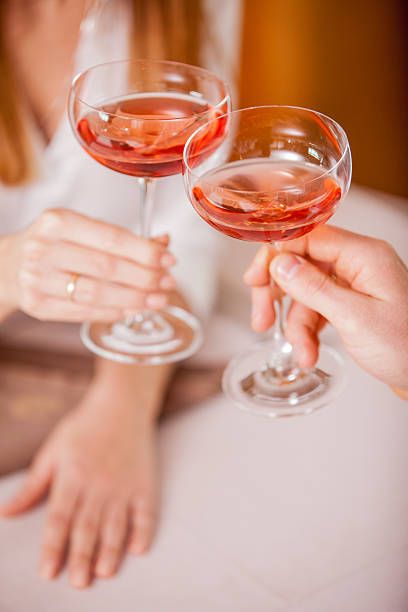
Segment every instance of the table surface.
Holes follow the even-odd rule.
[[[254,417],[236,410],[221,394],[169,420],[162,426],[159,438],[163,492],[161,524],[152,552],[143,559],[128,558],[117,578],[100,582],[84,593],[69,588],[65,574],[53,584],[42,583],[36,572],[44,507],[14,521],[0,521],[0,612],[107,612],[113,610],[147,612],[275,612],[406,612],[408,608],[408,406],[385,386],[367,376],[346,358],[348,385],[338,401],[311,416],[278,421]],[[355,187],[334,220],[339,225],[392,241],[404,259],[408,260],[408,201]],[[251,338],[244,320],[248,306],[237,281],[253,247],[229,241],[225,260],[235,264],[225,275],[221,312],[214,322],[202,359],[215,361],[246,345]],[[15,489],[22,474],[0,480],[0,499],[4,499]],[[338,340],[331,329],[325,335],[330,343],[338,347]]]

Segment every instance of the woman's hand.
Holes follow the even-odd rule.
[[[40,574],[49,580],[57,575],[66,561],[71,584],[78,588],[86,587],[94,577],[106,578],[115,574],[126,551],[142,554],[149,548],[154,534],[157,509],[156,478],[155,417],[169,373],[160,369],[146,368],[144,373],[133,367],[114,364],[115,373],[93,383],[79,408],[65,418],[55,429],[36,457],[21,490],[0,509],[0,515],[11,517],[25,512],[36,504],[50,491],[40,564]],[[139,392],[135,393],[135,378]],[[103,368],[111,367],[107,361]]]
[[[127,313],[131,313],[145,307],[160,308],[166,304],[168,291],[175,288],[176,283],[167,270],[176,260],[167,250],[168,238],[164,237],[153,240],[139,238],[129,231],[118,226],[110,225],[64,209],[52,209],[44,212],[28,229],[3,239],[0,249],[0,304],[21,310],[34,317],[43,320],[80,321],[87,319],[96,320],[117,320]],[[74,274],[77,278],[73,300],[67,293],[67,286]]]
[[[361,367],[387,384],[408,390],[408,270],[392,247],[385,242],[329,226],[322,226],[301,238],[280,244],[282,250],[277,254],[271,247],[262,247],[245,276],[245,282],[251,286],[253,304],[252,323],[255,331],[265,331],[274,321],[272,293],[276,291],[276,284],[294,300],[288,316],[286,335],[294,347],[301,367],[313,366],[317,358],[318,348],[317,334],[326,319],[336,328],[344,343],[346,349]]]

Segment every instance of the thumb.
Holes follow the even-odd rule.
[[[30,470],[22,486],[11,499],[0,507],[0,517],[10,517],[24,512],[28,510],[39,502],[48,490],[51,481],[52,473],[51,465],[39,462],[34,464]]]
[[[344,311],[350,312],[349,308],[354,300],[353,291],[339,286],[330,276],[308,261],[297,255],[286,253],[275,257],[270,266],[270,273],[279,286],[296,301],[319,313],[336,326],[336,322],[344,318]]]

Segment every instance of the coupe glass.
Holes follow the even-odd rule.
[[[278,250],[280,242],[300,237],[330,218],[341,200],[348,193],[351,177],[351,155],[348,140],[344,131],[333,119],[312,110],[286,106],[264,106],[233,111],[228,118],[228,129],[217,155],[205,160],[196,154],[203,149],[207,132],[213,130],[222,117],[213,119],[209,125],[199,127],[186,143],[183,158],[183,168],[187,192],[196,211],[211,226],[227,235],[238,239],[273,244]],[[332,348],[322,345],[320,349],[319,360],[315,368],[303,369],[298,367],[291,346],[284,335],[282,298],[275,301],[276,322],[268,338],[234,358],[227,367],[223,379],[223,388],[227,395],[242,408],[273,417],[307,414],[327,403],[336,396],[342,386],[344,371],[342,359]]]
[[[138,206],[138,233],[144,237],[149,237],[155,184],[159,178],[181,173],[183,148],[188,137],[200,126],[207,125],[204,132],[214,148],[222,138],[224,119],[215,125],[208,122],[229,112],[230,99],[225,84],[213,74],[201,68],[175,62],[146,60],[108,62],[95,66],[78,75],[74,80],[70,92],[68,108],[70,122],[75,135],[86,152],[101,164],[114,171],[133,176],[140,190]],[[199,321],[191,314],[179,307],[170,306],[159,312],[145,310],[121,322],[110,323],[88,322],[81,327],[81,338],[89,349],[102,357],[126,363],[157,364],[177,361],[192,355],[201,343],[202,333]],[[208,125],[221,131],[214,133],[208,132]]]

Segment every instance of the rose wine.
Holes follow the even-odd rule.
[[[316,225],[326,222],[334,212],[341,195],[341,189],[333,179],[323,173],[321,167],[303,163],[256,158],[243,161],[234,161],[202,175],[193,188],[191,193],[193,205],[202,218],[215,228],[229,236],[243,240],[260,242],[281,241],[296,238],[312,230]]]
[[[122,173],[139,177],[161,177],[181,173],[183,148],[190,134],[203,124],[224,114],[228,110],[227,106],[216,109],[201,98],[191,95],[164,93],[145,93],[132,95],[110,101],[89,112],[77,123],[77,131],[81,144],[90,155],[105,166]],[[215,149],[218,141],[222,139],[226,123],[222,120],[210,123],[202,142],[202,156]]]

